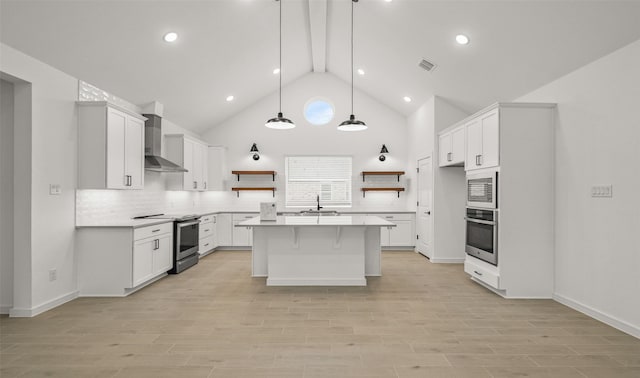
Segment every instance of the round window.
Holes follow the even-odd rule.
[[[304,116],[307,121],[313,125],[325,125],[333,120],[335,111],[333,105],[325,99],[314,98],[308,101],[305,105]]]

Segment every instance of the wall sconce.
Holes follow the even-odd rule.
[[[379,160],[381,161],[385,161],[386,159],[386,158],[385,154],[389,153],[389,152],[385,145],[383,144],[381,149],[380,152]]]
[[[253,157],[252,155],[253,160],[257,160],[256,161],[260,159],[259,151],[257,147],[256,143],[253,143],[252,148],[251,146],[250,152],[253,153]]]

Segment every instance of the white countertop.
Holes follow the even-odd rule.
[[[259,216],[239,223],[235,227],[271,227],[294,226],[380,226],[395,227],[395,224],[376,216],[352,215],[341,215],[337,216],[277,216],[276,221],[261,221]]]
[[[137,228],[172,222],[174,221],[170,219],[111,219],[102,221],[98,220],[93,220],[89,222],[81,224],[76,224],[76,228],[103,227],[110,228],[114,227],[133,228]]]

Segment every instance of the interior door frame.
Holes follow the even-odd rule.
[[[416,203],[417,204],[416,211],[416,246],[415,251],[430,259],[433,257],[433,240],[426,239],[428,243],[424,243],[425,239],[424,235],[421,235],[421,226],[422,222],[420,221],[421,213],[421,207],[420,198],[420,175],[419,168],[422,161],[430,159],[431,167],[431,189],[433,192],[434,178],[434,168],[433,153],[420,157],[416,162],[417,173],[416,171],[417,178]],[[430,222],[427,226],[427,235],[431,235],[431,239],[433,239],[433,222]],[[433,203],[430,203],[428,207],[429,215],[432,216],[433,207]],[[421,243],[425,244],[427,250],[421,251],[419,247]]]

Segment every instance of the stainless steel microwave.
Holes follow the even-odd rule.
[[[472,173],[467,175],[467,206],[470,207],[494,209],[498,209],[498,172],[494,170],[478,173]]]

